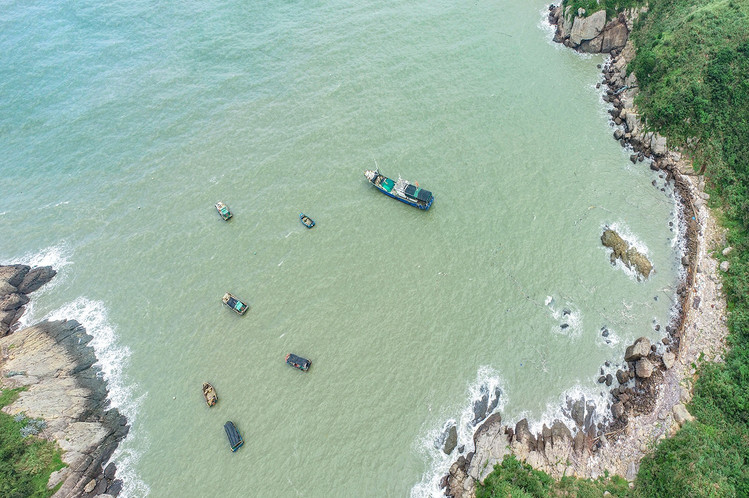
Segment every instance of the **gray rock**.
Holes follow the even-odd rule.
[[[560,444],[563,444],[565,440],[571,440],[572,438],[571,433],[568,427],[562,422],[558,420],[555,420],[552,426],[551,431],[551,435],[554,447]]]
[[[648,338],[644,337],[640,337],[632,345],[627,347],[625,353],[625,361],[629,362],[638,360],[643,357],[648,355],[650,352],[651,344]]]
[[[581,398],[572,403],[571,410],[571,417],[575,422],[577,426],[582,426],[585,418],[585,409],[584,400]]]
[[[680,425],[682,425],[686,422],[690,422],[696,419],[691,415],[683,404],[679,403],[673,407],[674,420]]]
[[[636,375],[641,378],[648,378],[652,375],[654,368],[652,363],[646,358],[642,358],[637,361],[636,365],[635,370]]]
[[[0,266],[0,281],[4,281],[15,287],[19,286],[30,269],[30,267],[26,265],[6,265],[4,266]]]
[[[530,431],[527,419],[524,418],[516,424],[515,431],[515,438],[522,443],[526,444],[529,448],[534,449],[536,445],[536,439],[534,435]]]
[[[667,370],[672,368],[675,362],[675,355],[671,352],[665,352],[663,355],[662,360],[664,364],[664,366]]]
[[[105,493],[109,484],[109,481],[105,478],[100,478],[93,492],[94,495],[100,495]]]
[[[730,247],[730,246],[723,249],[722,254],[723,256],[727,256],[733,251],[733,247]]]
[[[728,272],[730,269],[730,265],[729,261],[724,261],[720,263],[720,270],[724,272]]]
[[[48,282],[56,275],[56,271],[51,266],[47,266],[43,267],[37,267],[32,269],[27,273],[22,282],[18,287],[20,292],[27,294],[39,289],[42,286]]]
[[[121,479],[116,479],[111,483],[107,489],[107,494],[108,494],[114,497],[118,496],[122,489],[123,484]]]
[[[600,34],[604,27],[606,19],[606,14],[605,9],[594,13],[588,17],[584,18],[580,17],[575,17],[570,35],[570,42],[576,46],[585,40],[591,40]]]
[[[4,311],[15,310],[23,306],[29,302],[29,298],[23,294],[19,293],[13,293],[0,298],[0,311]]]
[[[110,462],[105,468],[103,473],[106,478],[110,480],[114,479],[116,472],[116,466],[114,462]],[[457,437],[457,432],[456,434],[456,439]]]
[[[97,484],[95,479],[91,479],[86,485],[84,488],[84,492],[86,493],[90,493],[93,491]]]
[[[450,455],[453,451],[457,445],[457,438],[458,438],[456,425],[452,424],[449,428],[447,434],[444,445],[442,450],[445,454]],[[105,470],[105,476],[106,474],[106,468]]]
[[[625,23],[621,23],[614,20],[603,32],[603,38],[601,52],[606,53],[623,48],[627,41],[629,32]]]
[[[613,417],[617,419],[621,417],[624,413],[624,404],[621,402],[617,402],[613,404],[611,409]]]
[[[473,405],[473,409],[474,417],[472,421],[474,425],[476,424],[485,418],[487,414],[488,405],[489,401],[489,396],[488,392],[484,392],[482,396],[479,400],[474,401]]]
[[[601,52],[601,49],[603,37],[600,35],[590,40],[583,40],[580,44],[578,48],[579,51],[585,53],[590,53],[592,54]]]
[[[650,141],[650,147],[653,152],[656,156],[663,156],[668,152],[667,145],[667,138],[657,134],[653,134]]]
[[[0,280],[0,297],[1,297],[18,292],[18,288],[3,280]]]

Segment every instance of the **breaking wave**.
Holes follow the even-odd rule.
[[[467,387],[466,400],[462,410],[456,417],[445,420],[438,426],[430,428],[417,442],[417,451],[423,455],[430,466],[421,479],[411,490],[411,498],[422,498],[444,496],[444,492],[440,487],[440,481],[447,473],[453,462],[461,455],[465,455],[473,450],[473,436],[476,429],[488,416],[504,408],[506,401],[506,395],[503,387],[504,383],[498,371],[488,366],[481,366],[478,371],[476,380]],[[453,426],[457,437],[455,448],[448,456],[442,449]]]
[[[137,385],[127,385],[123,372],[131,352],[126,346],[119,344],[115,328],[109,321],[106,308],[103,302],[91,300],[84,297],[80,297],[74,301],[49,314],[45,319],[50,320],[58,320],[73,319],[79,322],[93,338],[88,344],[94,348],[97,359],[96,366],[100,368],[104,379],[107,383],[109,407],[118,409],[121,414],[125,416],[132,427],[136,419],[137,407],[143,400],[134,398]],[[149,487],[138,478],[133,469],[140,455],[130,450],[122,450],[123,442],[122,441],[111,458],[118,466],[118,477],[123,478],[123,487],[122,496],[144,496],[148,494]]]

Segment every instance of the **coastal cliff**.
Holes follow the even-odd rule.
[[[628,37],[639,11],[628,11],[607,23],[604,10],[585,17],[585,11],[574,13],[552,5],[549,9],[549,22],[557,27],[554,40],[581,52],[610,54],[610,59],[601,66],[604,86],[603,100],[609,104],[614,138],[631,151],[630,161],[648,166],[674,186],[684,252],[682,256],[683,278],[677,288],[671,321],[665,329],[665,336],[655,345],[643,336],[628,347],[615,375],[605,375],[602,366],[599,382],[611,387],[606,425],[591,423],[593,406],[580,399],[568,399],[562,410],[572,421],[567,423],[557,420],[537,433],[532,433],[526,418],[513,425],[504,425],[500,414],[494,413],[477,429],[473,437],[474,451],[456,459],[442,483],[448,496],[474,496],[477,482],[481,481],[509,454],[554,477],[573,476],[594,479],[607,474],[617,474],[631,481],[636,477],[641,460],[655,443],[676,433],[685,422],[694,420],[684,405],[691,399],[696,367],[701,361],[721,361],[727,335],[726,308],[719,273],[724,270],[709,252],[725,248],[725,232],[718,227],[705,204],[704,178],[694,175],[691,163],[676,150],[668,150],[666,138],[648,130],[640,120],[634,101],[638,91],[636,77],[625,70],[634,55],[634,47]]]
[[[14,402],[2,409],[8,415],[45,420],[45,426],[38,436],[57,443],[62,451],[62,461],[67,466],[52,474],[47,485],[48,490],[60,486],[54,495],[56,498],[105,496],[117,496],[122,488],[122,482],[115,477],[117,467],[112,463],[103,467],[129,429],[126,419],[117,410],[107,408],[107,386],[96,364],[97,360],[93,348],[87,344],[93,339],[77,321],[67,320],[41,323],[15,331],[0,339],[0,389],[25,388]],[[32,268],[22,265],[0,267],[0,287],[7,293],[0,297],[0,303],[24,304],[12,309],[13,318],[7,321],[7,334],[23,313],[22,307],[28,300],[23,291],[32,292],[54,276],[54,270],[47,268]],[[23,286],[28,278],[37,282],[32,286]]]

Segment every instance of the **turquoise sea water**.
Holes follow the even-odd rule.
[[[38,292],[25,319],[76,318],[88,327],[110,384],[112,403],[131,419],[131,433],[114,456],[128,496],[430,496],[452,460],[433,446],[446,423],[457,422],[464,453],[471,450],[471,403],[485,389],[502,391],[498,408],[509,422],[527,416],[535,425],[559,415],[564,398],[585,396],[607,409],[597,377],[605,361],[618,362],[626,344],[668,322],[680,254],[670,222],[675,222],[673,201],[647,166],[633,164],[614,140],[596,86],[602,57],[582,57],[552,44],[540,1],[471,2],[279,2],[242,3],[52,2],[5,2],[0,20],[0,263],[53,264],[60,272],[51,285]],[[426,213],[379,195],[364,179],[363,171],[377,166],[387,175],[415,180],[435,194],[434,206]],[[657,271],[645,282],[610,262],[599,235],[610,224],[649,255]],[[250,302],[251,310],[241,318],[219,304],[227,290]],[[232,455],[222,427],[232,419],[247,442]],[[314,367],[305,375],[284,365],[289,351],[312,359]],[[210,410],[199,391],[205,380],[214,383],[221,401]],[[236,215],[223,223],[212,206],[222,199]],[[298,223],[301,210],[318,222],[312,231]]]

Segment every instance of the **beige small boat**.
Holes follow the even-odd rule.
[[[203,393],[207,404],[210,407],[215,405],[218,399],[217,394],[214,388],[211,384],[207,382],[203,384]]]

